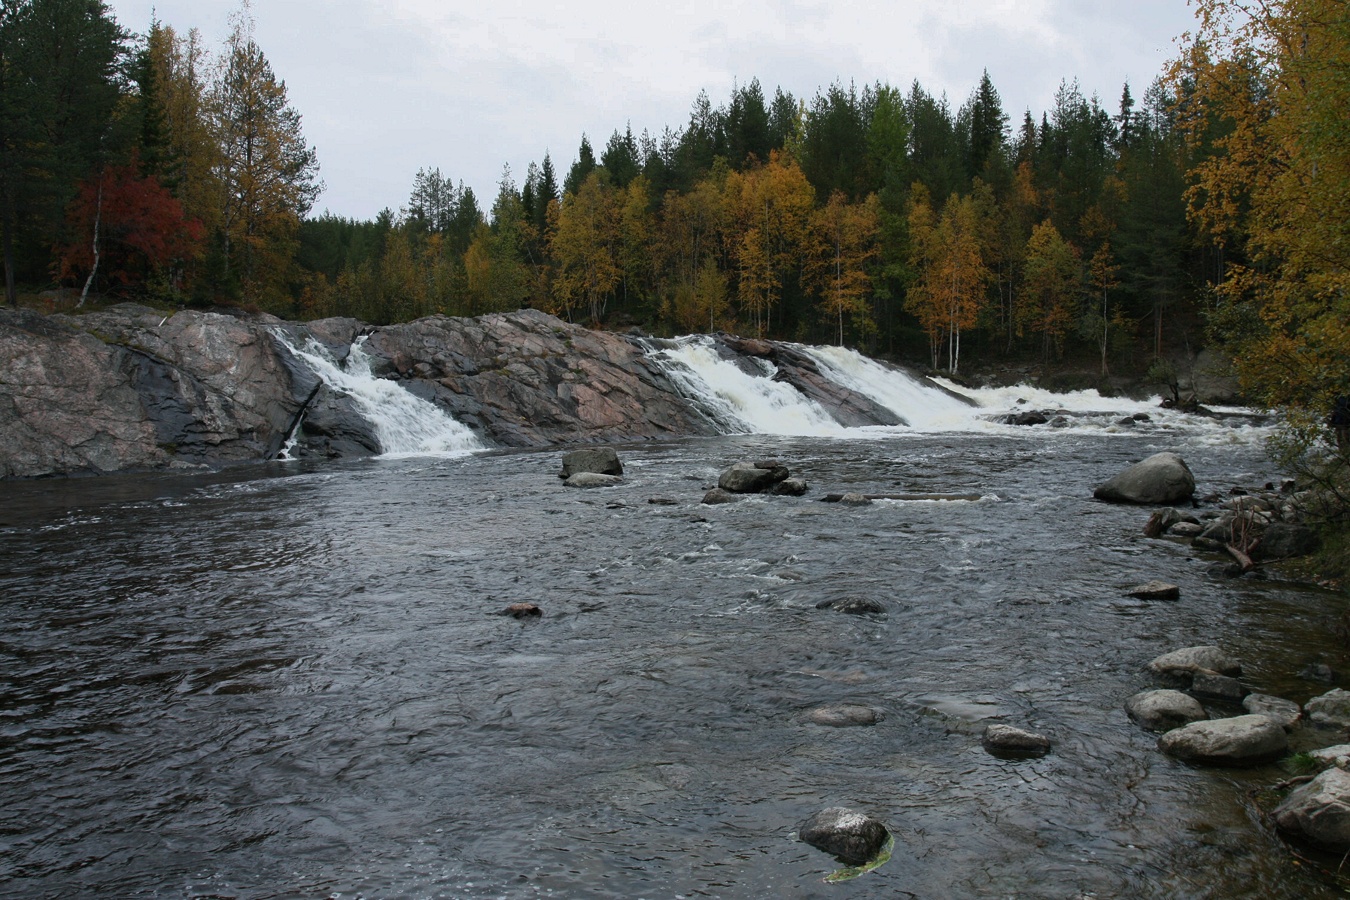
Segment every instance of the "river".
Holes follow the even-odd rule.
[[[1150,685],[1146,662],[1175,647],[1215,642],[1244,660],[1250,685],[1302,702],[1327,688],[1297,676],[1310,661],[1332,656],[1334,597],[1272,580],[1228,580],[1212,573],[1216,559],[1140,533],[1149,510],[1093,502],[1092,488],[1131,463],[1165,448],[1183,454],[1205,494],[1276,479],[1253,424],[1188,418],[1126,401],[1056,398],[1074,413],[1065,428],[996,426],[984,414],[1013,397],[989,391],[963,420],[941,399],[911,428],[740,435],[618,447],[627,475],[618,487],[583,491],[561,485],[559,451],[410,454],[336,463],[280,462],[215,472],[0,484],[0,894],[17,897],[375,898],[996,897],[1318,898],[1341,895],[1332,880],[1291,852],[1264,821],[1249,791],[1289,776],[1279,765],[1242,771],[1195,768],[1167,758],[1124,714],[1123,701]],[[891,861],[852,882],[823,883],[838,864],[792,836],[798,822],[827,806],[849,806],[885,820],[897,840]],[[776,456],[812,485],[807,497],[752,497],[717,507],[698,502],[732,461]],[[1042,760],[1000,761],[980,749],[980,733],[992,721],[1044,732],[1055,746]],[[874,727],[824,728],[803,720],[811,708],[840,701],[874,705],[885,717]],[[979,501],[885,501],[854,508],[818,499],[840,492],[979,494]],[[1179,603],[1133,601],[1125,589],[1157,576],[1181,586]],[[880,600],[885,616],[848,616],[817,605],[846,596]],[[541,606],[537,621],[493,615],[515,601]],[[1131,409],[1147,409],[1150,421],[1116,425]]]

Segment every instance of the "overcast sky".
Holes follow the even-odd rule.
[[[1015,125],[1028,107],[1038,119],[1063,79],[1078,79],[1085,95],[1096,93],[1113,113],[1126,80],[1138,99],[1176,50],[1175,39],[1194,24],[1187,0],[893,0],[889,3],[848,0],[669,1],[661,7],[609,0],[546,2],[531,0],[253,0],[256,39],[302,116],[306,139],[317,148],[325,190],[313,210],[364,219],[405,204],[417,169],[434,167],[473,188],[486,212],[506,164],[519,185],[530,161],[541,161],[547,149],[561,178],[573,161],[583,132],[599,153],[613,131],[631,123],[635,135],[683,126],[700,89],[721,106],[734,86],[758,77],[769,100],[777,86],[806,101],[833,82],[909,86],[916,78],[933,95],[946,93],[954,109],[965,101],[986,67]],[[240,0],[111,0],[109,4],[122,27],[143,35],[153,14],[182,33],[195,26],[210,49],[219,50]]]

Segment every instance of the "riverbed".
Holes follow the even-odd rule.
[[[1332,627],[1337,598],[1274,580],[1219,578],[1211,558],[1177,542],[1142,537],[1148,510],[1093,502],[1092,487],[1154,451],[1178,450],[1196,473],[1200,495],[1279,479],[1261,451],[1261,429],[1237,423],[1107,425],[1085,427],[784,437],[748,435],[618,447],[626,475],[617,487],[581,491],[560,484],[560,451],[274,463],[197,475],[148,475],[0,484],[0,894],[19,897],[1006,897],[1311,898],[1341,895],[1333,881],[1296,857],[1266,824],[1247,791],[1289,776],[1277,765],[1246,771],[1200,769],[1166,758],[1122,710],[1128,696],[1151,685],[1146,662],[1175,647],[1215,642],[1244,661],[1251,686],[1301,702],[1328,689],[1297,674],[1312,661],[1340,664]],[[897,841],[891,861],[842,885],[823,882],[839,865],[793,836],[797,823],[826,806],[847,806],[885,820]],[[775,456],[812,485],[806,497],[750,497],[719,507],[698,502],[728,464]],[[980,749],[980,732],[994,721],[1043,732],[1055,746],[1043,759],[1001,761]],[[804,721],[810,709],[841,701],[874,706],[884,718],[874,727],[827,728]],[[976,501],[885,501],[854,508],[818,499],[841,492],[978,494]],[[1134,601],[1126,589],[1156,576],[1181,586],[1178,603]],[[884,616],[850,616],[817,606],[847,596],[880,600]],[[538,604],[543,617],[525,621],[493,614],[518,601]]]

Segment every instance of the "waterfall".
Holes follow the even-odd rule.
[[[816,361],[822,374],[832,381],[867,397],[905,419],[914,430],[929,431],[965,430],[976,418],[976,410],[972,405],[945,391],[917,380],[901,370],[887,366],[850,349],[839,347],[802,347],[804,351]]]
[[[339,366],[322,346],[310,338],[302,349],[294,346],[280,333],[277,337],[294,355],[305,362],[325,384],[337,393],[350,398],[372,426],[380,444],[383,457],[422,455],[457,456],[488,449],[471,430],[448,415],[434,404],[415,396],[395,381],[375,377],[371,371],[369,356],[363,350],[364,337],[358,339],[352,346],[343,364]]]
[[[790,385],[772,380],[777,371],[773,364],[765,360],[746,357],[741,361],[758,369],[758,374],[749,373],[735,363],[721,358],[712,338],[703,334],[676,338],[669,346],[649,348],[649,356],[659,363],[677,389],[726,433],[760,433],[786,435],[841,435],[845,430],[820,405],[805,397]]]

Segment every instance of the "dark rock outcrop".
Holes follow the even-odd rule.
[[[641,348],[625,337],[572,325],[533,309],[468,318],[436,316],[374,330],[364,347],[377,369],[396,379],[421,381],[427,398],[498,445],[537,446],[576,442],[618,442],[662,437],[713,433],[709,424],[683,400]]]

